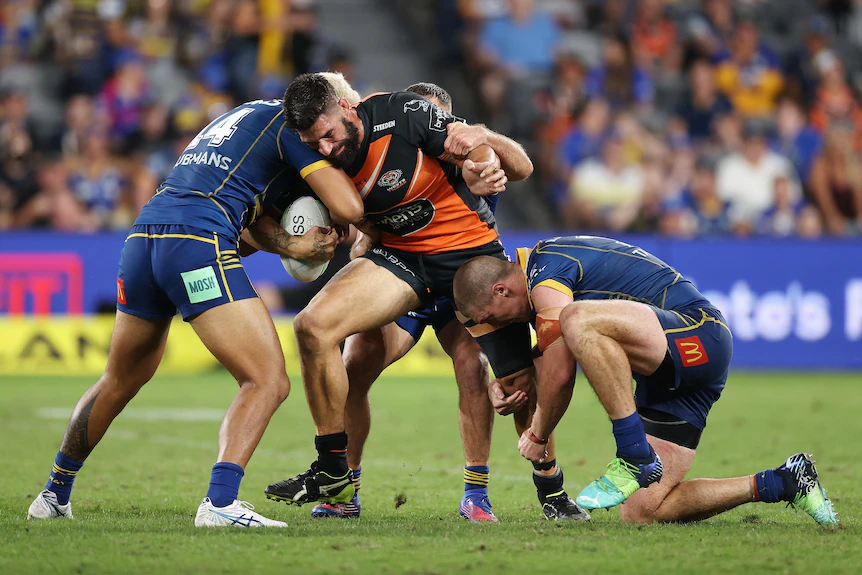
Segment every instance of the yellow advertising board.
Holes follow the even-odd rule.
[[[100,375],[105,367],[114,317],[110,315],[94,316],[9,317],[0,317],[0,375]],[[217,368],[219,364],[200,342],[190,325],[176,317],[171,327],[164,357],[158,372],[162,374],[197,374]],[[451,363],[432,333],[428,333],[408,355],[387,370],[386,375],[404,376],[451,374]],[[299,373],[299,358],[291,318],[282,317],[274,319],[284,352],[288,372]]]

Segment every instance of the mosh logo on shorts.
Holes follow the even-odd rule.
[[[222,297],[222,293],[212,266],[202,268],[182,273],[181,274],[189,299],[190,303],[198,303]]]
[[[708,356],[700,339],[698,336],[689,336],[691,337],[681,338],[674,341],[680,354],[682,361],[683,367],[691,367],[706,364],[709,360]]]
[[[421,198],[410,203],[398,206],[382,214],[368,214],[368,218],[380,231],[399,236],[406,236],[425,228],[433,219],[435,212],[435,206],[426,198]]]
[[[377,183],[378,186],[386,189],[386,191],[392,193],[407,183],[406,179],[402,178],[403,171],[399,169],[395,169],[387,172],[381,176]]]

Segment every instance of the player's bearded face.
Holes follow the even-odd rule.
[[[328,160],[336,167],[343,169],[350,167],[357,157],[360,147],[359,129],[351,122],[342,116],[341,122],[346,134],[343,140],[336,145],[328,156]]]

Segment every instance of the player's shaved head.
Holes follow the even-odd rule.
[[[283,100],[283,106],[285,113],[285,121],[288,127],[300,131],[309,130],[321,115],[332,112],[340,99],[336,90],[330,82],[320,73],[300,75],[290,84],[285,92]]]
[[[493,295],[492,287],[496,284],[504,281],[512,275],[520,274],[519,264],[489,256],[479,256],[469,260],[459,268],[455,275],[453,284],[455,304],[458,310],[469,317],[473,317],[472,313],[492,305]]]
[[[334,88],[338,98],[344,98],[352,105],[358,103],[361,99],[360,95],[349,83],[340,72],[322,72],[318,74],[325,78]]]
[[[407,87],[405,91],[417,94],[428,99],[434,98],[439,103],[439,107],[451,115],[453,107],[451,95],[443,88],[433,83],[424,82],[420,82]]]

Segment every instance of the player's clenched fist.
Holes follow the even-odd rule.
[[[479,146],[487,143],[489,134],[489,130],[481,125],[471,125],[461,122],[454,122],[447,125],[448,135],[444,143],[445,150],[450,154],[456,157],[465,157],[467,153]]]
[[[323,228],[315,226],[302,236],[294,236],[291,241],[288,249],[289,253],[289,257],[299,260],[312,261],[329,261],[334,255],[335,249],[340,242],[341,238],[337,231],[331,228]]]
[[[520,437],[518,445],[519,451],[524,458],[537,463],[543,463],[547,457],[547,440],[541,440],[534,435],[531,429],[527,429]]]

